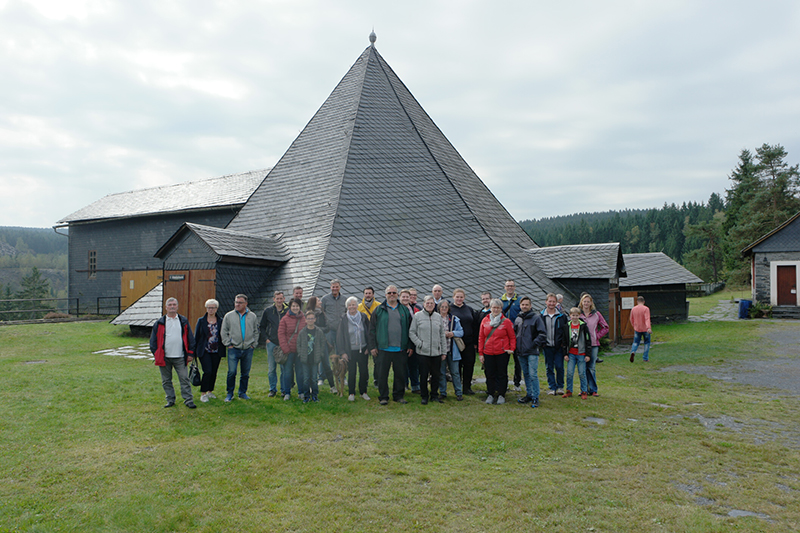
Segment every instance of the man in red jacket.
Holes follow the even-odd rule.
[[[174,369],[179,378],[181,393],[184,403],[187,407],[192,409],[196,408],[193,399],[192,391],[188,376],[187,365],[193,358],[194,337],[186,317],[178,314],[178,301],[174,298],[168,298],[165,304],[167,314],[161,317],[153,326],[150,341],[150,349],[154,356],[156,366],[160,368],[162,383],[166,396],[165,409],[175,405],[176,396],[172,381],[172,370]]]

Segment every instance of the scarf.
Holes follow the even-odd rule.
[[[502,312],[495,317],[490,314],[490,327],[495,328],[499,326],[503,318]]]
[[[351,337],[351,346],[353,339],[358,339],[359,344],[363,342],[365,338],[364,333],[364,328],[362,322],[361,316],[361,312],[356,312],[356,315],[351,315],[349,313],[345,313],[349,321]],[[353,349],[360,349],[364,345],[360,345]]]

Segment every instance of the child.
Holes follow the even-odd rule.
[[[297,340],[297,354],[302,369],[302,382],[299,387],[304,395],[304,403],[311,401],[318,402],[318,382],[316,378],[316,370],[322,359],[328,357],[327,340],[321,329],[316,327],[316,313],[312,310],[308,310],[305,315],[306,326],[299,332]]]
[[[565,326],[565,334],[568,341],[568,353],[564,358],[568,363],[566,391],[561,398],[567,398],[572,396],[573,381],[575,368],[576,364],[578,368],[581,391],[580,398],[586,400],[588,388],[586,373],[586,364],[591,358],[587,355],[587,351],[591,349],[591,341],[590,334],[586,325],[580,318],[580,310],[574,306],[570,311],[570,321]]]

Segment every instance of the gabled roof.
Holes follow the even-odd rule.
[[[188,232],[193,233],[207,245],[221,260],[244,259],[281,263],[290,259],[291,255],[286,247],[277,236],[258,235],[186,222],[173,235],[153,256],[164,259],[168,252],[181,241],[182,237]]]
[[[780,225],[764,235],[749,245],[741,251],[742,256],[747,257],[752,253],[753,248],[754,248],[768,239],[783,230],[793,222],[800,217],[800,212],[799,212]]]
[[[143,189],[108,195],[60,220],[58,224],[63,224],[99,220],[136,217],[141,216],[237,206],[243,205],[268,173],[269,169],[262,169],[210,179],[193,181],[172,185]]]
[[[702,279],[696,276],[662,252],[653,253],[623,254],[624,260],[626,264],[628,277],[619,281],[620,287],[696,283],[703,283]]]
[[[626,276],[626,267],[619,243],[603,243],[599,244],[565,245],[530,249],[526,252],[548,277],[555,279],[571,278],[610,279]]]
[[[162,306],[163,282],[160,283],[132,304],[119,315],[112,320],[111,324],[118,325],[141,326],[151,327],[164,313]]]
[[[375,286],[378,292],[389,283],[423,288],[440,282],[448,291],[462,285],[471,301],[477,301],[480,291],[501,289],[506,279],[515,278],[519,292],[543,299],[547,292],[564,292],[563,288],[548,279],[524,251],[537,246],[466,163],[372,45],[364,51],[227,228],[256,234],[279,233],[293,258],[277,271],[266,290],[300,285],[308,292],[327,292],[329,279],[340,278],[347,294],[360,292],[365,285]]]

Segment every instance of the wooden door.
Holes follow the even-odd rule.
[[[190,304],[187,296],[189,293],[189,270],[183,270],[177,271],[172,270],[163,272],[163,292],[162,313],[166,312],[163,306],[169,298],[176,298],[178,302],[178,313],[188,317],[191,324],[191,319],[188,315],[190,308]]]
[[[620,322],[620,340],[633,340],[634,336],[634,330],[632,325],[630,322],[630,315],[631,309],[636,305],[636,301],[638,296],[638,292],[624,292],[620,291],[620,298],[621,301],[619,318]]]
[[[190,273],[190,316],[188,316],[193,328],[198,319],[205,314],[205,302],[209,299],[216,299],[215,292],[216,292],[215,283],[215,270],[192,270]]]
[[[777,266],[777,305],[782,306],[797,306],[796,268],[793,264],[786,266]]]
[[[131,305],[161,282],[163,272],[160,270],[143,270],[139,271],[123,271],[121,275],[121,289],[120,293],[121,297],[121,310],[124,310]]]

